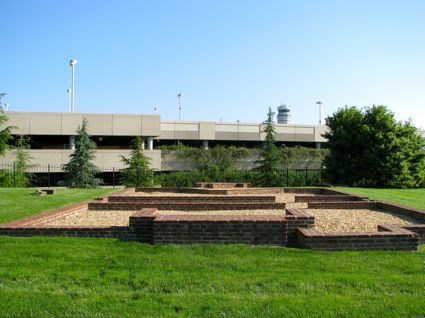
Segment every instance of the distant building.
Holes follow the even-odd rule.
[[[289,107],[288,107],[285,105],[281,105],[277,107],[278,114],[277,115],[277,123],[280,124],[289,124],[291,119],[291,115]]]
[[[7,125],[17,127],[13,131],[13,135],[26,135],[29,139],[30,147],[29,151],[33,164],[42,165],[46,171],[48,165],[61,165],[69,162],[69,156],[73,151],[75,140],[75,131],[85,117],[88,122],[88,130],[97,145],[96,156],[94,162],[98,167],[109,167],[122,168],[121,155],[129,156],[131,140],[136,136],[140,136],[144,142],[147,154],[151,159],[152,166],[158,170],[167,170],[162,159],[160,146],[173,145],[178,143],[190,146],[202,146],[206,148],[218,145],[230,145],[250,147],[260,147],[265,136],[260,123],[228,122],[185,121],[162,121],[159,115],[82,113],[22,112],[6,112],[9,119]],[[312,125],[275,124],[277,145],[314,147],[327,141],[322,135],[326,130],[326,126]],[[4,157],[0,157],[0,165],[13,165],[15,158],[14,151],[9,151]]]

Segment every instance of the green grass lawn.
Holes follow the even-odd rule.
[[[425,188],[419,189],[384,189],[362,188],[338,187],[335,189],[343,191],[367,196],[371,199],[388,201],[416,208],[425,210]]]
[[[0,261],[0,317],[7,317],[235,317],[423,317],[425,313],[425,249],[423,245],[419,252],[318,252],[296,249],[242,245],[152,245],[108,239],[58,238],[16,238],[0,237],[1,254]]]
[[[421,245],[419,252],[370,251],[360,252],[329,252],[273,247],[241,245],[153,245],[109,239],[48,237],[16,238],[0,236],[0,317],[285,317],[425,317],[425,246]],[[63,190],[54,196],[34,197],[29,194],[34,190],[18,189],[0,189],[0,220],[4,222],[70,203],[98,196],[108,190]]]
[[[34,196],[30,193],[34,193],[35,189],[21,188],[0,188],[0,224],[23,218],[32,215],[58,207],[94,198],[109,192],[113,189],[59,189],[56,194],[45,196]]]

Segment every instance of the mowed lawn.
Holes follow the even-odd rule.
[[[370,199],[387,201],[416,208],[425,210],[425,188],[417,189],[385,189],[363,188],[338,187],[335,189],[356,194],[368,196]]]
[[[1,254],[0,261],[0,317],[7,317],[423,317],[425,313],[425,250],[422,246],[419,252],[322,252],[276,247],[265,247],[242,245],[152,245],[108,239],[56,238],[18,238],[0,237]]]
[[[56,194],[52,195],[38,196],[31,195],[37,189],[23,188],[0,188],[0,224],[19,219],[62,206],[94,198],[105,194],[114,190],[111,189],[58,189]]]
[[[425,245],[416,252],[369,251],[363,252],[336,252],[314,251],[286,248],[243,245],[153,245],[109,239],[45,237],[20,238],[0,237],[0,317],[425,317]],[[27,192],[23,191],[6,205],[0,195],[0,215],[12,207],[15,211],[28,210],[30,203]],[[60,192],[56,195],[57,205],[63,205],[68,198],[68,192]],[[84,190],[86,196],[96,196],[100,194]],[[71,201],[85,199],[70,191],[75,196]],[[54,203],[50,202],[47,209],[53,208]]]

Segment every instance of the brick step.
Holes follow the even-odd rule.
[[[200,196],[198,197],[182,196],[119,196],[108,196],[108,202],[115,203],[153,203],[164,203],[164,202],[168,204],[173,203],[195,203],[199,202],[204,203],[236,203],[243,202],[268,203],[275,203],[275,196]]]
[[[346,195],[315,195],[311,196],[305,195],[296,195],[295,198],[295,202],[333,202],[354,201],[359,201],[367,199],[367,197],[358,196]]]
[[[138,210],[144,208],[156,208],[159,210],[191,210],[195,211],[202,210],[243,210],[266,209],[285,209],[285,203],[176,203],[143,203],[132,203],[92,202],[88,204],[89,210]]]

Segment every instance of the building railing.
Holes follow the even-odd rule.
[[[165,172],[155,171],[154,178],[155,183],[163,186],[172,187],[182,186],[193,187],[197,181],[220,182],[250,182],[254,184],[258,176],[257,172],[253,170],[234,170],[224,173],[218,173],[213,175],[196,171],[169,171]],[[323,185],[325,182],[323,170],[306,168],[300,169],[287,169],[276,170],[278,183],[276,186],[289,187],[310,186]],[[66,179],[67,173],[63,169],[62,165],[52,164],[39,164],[31,166],[25,170],[25,175],[29,177],[29,182],[28,186],[39,187],[54,187],[58,186]],[[102,179],[104,186],[111,186],[113,187],[122,185],[121,178],[121,169],[113,166],[97,166],[96,177]],[[0,187],[19,187],[19,170],[15,162],[14,164],[0,164]]]

